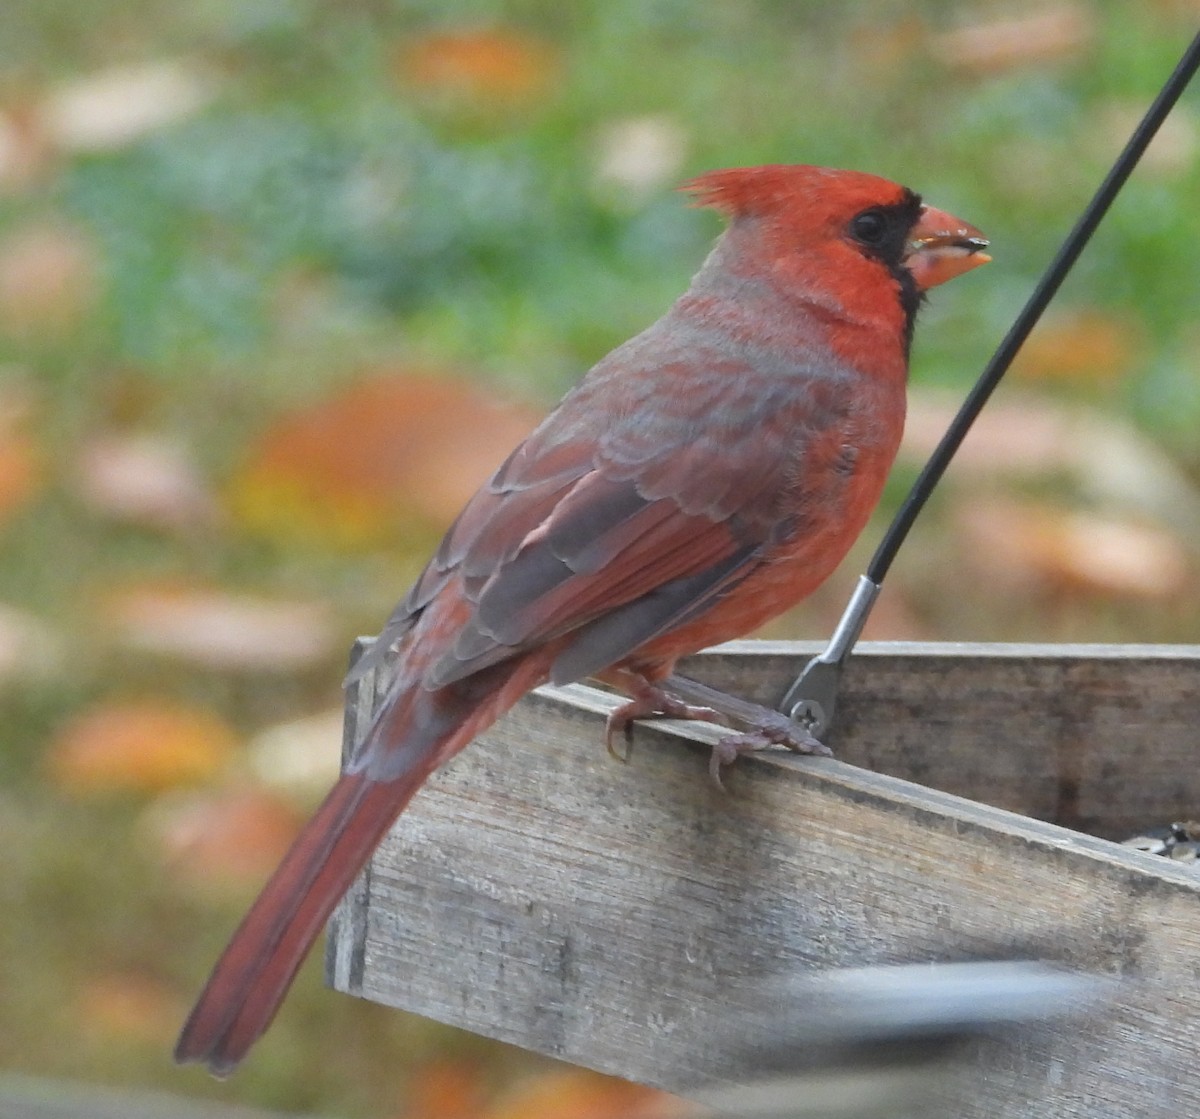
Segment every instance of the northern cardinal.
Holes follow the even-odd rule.
[[[396,652],[395,676],[367,734],[231,939],[183,1029],[174,1056],[206,1063],[218,1076],[231,1070],[270,1024],[299,966],[336,904],[389,828],[428,776],[534,687],[598,676],[632,696],[610,719],[610,733],[645,715],[711,715],[682,703],[662,686],[678,657],[747,633],[810,594],[840,562],[876,504],[902,435],[909,345],[924,291],[988,260],[980,232],[898,185],[872,175],[808,166],[775,165],[710,172],[687,184],[698,205],[718,209],[730,223],[685,294],[653,325],[599,362],[468,502],[413,588],[391,617],[360,671]],[[801,732],[788,745],[817,746]]]

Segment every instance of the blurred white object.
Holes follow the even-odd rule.
[[[685,133],[679,124],[664,114],[615,121],[601,131],[597,145],[597,175],[600,180],[636,194],[648,194],[676,177],[685,160],[687,147]]]
[[[147,434],[135,435],[106,434],[90,438],[80,449],[78,461],[78,483],[80,494],[93,510],[120,520],[185,531],[204,530],[221,519],[217,503],[182,443],[164,436]]]
[[[255,774],[263,784],[300,799],[316,801],[338,777],[344,724],[344,714],[341,707],[309,717],[277,724],[262,731],[251,740],[248,751],[250,764]]]
[[[936,1114],[955,1078],[971,1075],[960,1058],[969,1042],[1092,1010],[1112,988],[1111,982],[1032,961],[979,962],[885,966],[835,970],[773,985],[762,1001],[770,1008],[769,1034],[755,1042],[741,1038],[731,1044],[737,1068],[753,1070],[742,1083],[690,1093],[700,1104],[732,1119],[782,1119],[823,1117],[927,1117]]]
[[[200,111],[216,94],[216,85],[210,76],[191,64],[177,59],[133,67],[114,68],[74,80],[50,96],[43,109],[46,132],[58,148],[69,151],[99,151],[120,148]]]

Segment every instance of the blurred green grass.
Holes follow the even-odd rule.
[[[0,191],[0,233],[47,221],[78,231],[98,261],[98,297],[68,330],[0,332],[0,377],[33,386],[51,484],[3,527],[2,600],[32,611],[66,635],[66,668],[45,680],[2,684],[0,839],[0,1065],[28,1071],[155,1086],[346,1116],[396,1113],[407,1070],[447,1046],[465,1047],[502,1071],[523,1062],[439,1029],[321,992],[312,966],[260,1053],[225,1087],[168,1065],[169,1038],[105,1039],[80,1031],[72,993],[103,969],[147,971],[184,999],[222,943],[239,907],[181,891],[139,833],[140,800],[78,802],[47,786],[40,758],[58,726],[85,703],[121,693],[165,693],[216,707],[244,732],[336,700],[339,665],[262,679],[190,668],[115,649],[92,617],[96,591],[130,578],[177,577],[332,600],[343,614],[346,641],[404,590],[399,557],[387,551],[345,556],[225,532],[186,538],[112,524],[81,507],[67,463],[82,438],[125,414],[185,441],[217,487],[234,471],[247,440],[283,408],[316,398],[376,363],[461,367],[506,393],[550,402],[595,359],[655,318],[685,285],[718,230],[712,215],[689,210],[669,184],[714,166],[783,161],[857,167],[898,179],[986,230],[996,247],[993,266],[936,294],[918,331],[913,383],[966,389],[1124,139],[1111,112],[1147,104],[1192,32],[1187,5],[1079,4],[1092,44],[1062,60],[990,73],[957,70],[905,45],[912,21],[927,31],[1010,14],[1009,5],[730,2],[701,6],[665,0],[495,3],[140,1],[85,8],[59,0],[10,0],[0,18],[0,108],[20,109],[59,84],[107,67],[184,57],[210,76],[216,96],[203,111],[111,151],[67,153],[31,185]],[[1136,323],[1140,345],[1129,373],[1098,400],[1088,384],[1048,388],[1050,396],[1101,406],[1134,422],[1194,479],[1200,476],[1197,334],[1200,160],[1136,177],[1059,299],[1063,305],[1113,311]],[[937,507],[896,571],[931,630],[948,637],[1155,639],[1194,637],[1195,609],[1085,600],[1045,609],[988,609],[986,588],[962,586],[943,557]],[[537,95],[512,100],[444,97],[406,85],[400,74],[407,45],[437,31],[496,25],[546,42],[555,61]],[[677,173],[640,191],[615,185],[596,172],[601,137],[616,121],[664,119],[684,145]],[[894,505],[911,470],[888,489]]]

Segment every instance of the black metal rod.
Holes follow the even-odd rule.
[[[1055,294],[1162,124],[1200,67],[1200,37],[1198,33],[1147,112],[1009,330],[927,462],[877,548],[867,568],[867,577],[877,584],[881,583],[913,524],[979,414]]]

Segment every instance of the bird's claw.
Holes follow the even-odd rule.
[[[726,791],[721,778],[721,769],[733,763],[743,754],[774,746],[782,746],[797,754],[813,756],[833,757],[832,751],[817,739],[800,724],[781,714],[776,717],[764,718],[761,724],[750,731],[741,734],[726,736],[719,740],[712,750],[709,766],[710,777],[720,791]]]
[[[760,732],[749,732],[742,734],[722,737],[714,746],[710,755],[709,768],[710,778],[717,789],[723,793],[727,791],[721,778],[721,769],[734,763],[742,754],[767,747],[772,743]]]
[[[802,724],[780,713],[772,713],[770,718],[764,718],[753,733],[765,739],[765,744],[782,746],[797,754],[814,756],[833,757],[833,751],[821,742]]]
[[[709,707],[690,705],[655,686],[648,686],[640,690],[626,703],[614,709],[606,720],[605,745],[610,756],[623,763],[628,763],[631,757],[633,744],[633,723],[639,719],[667,718],[710,722],[722,726],[730,726],[729,722],[723,714]],[[614,741],[618,733],[624,737],[625,748],[622,752],[616,748]]]
[[[608,717],[606,721],[605,743],[607,752],[613,759],[623,764],[628,764],[631,759],[633,744],[633,724],[635,717],[624,713],[629,704],[614,710]],[[623,751],[616,749],[615,738],[619,733],[623,738],[625,747]]]

